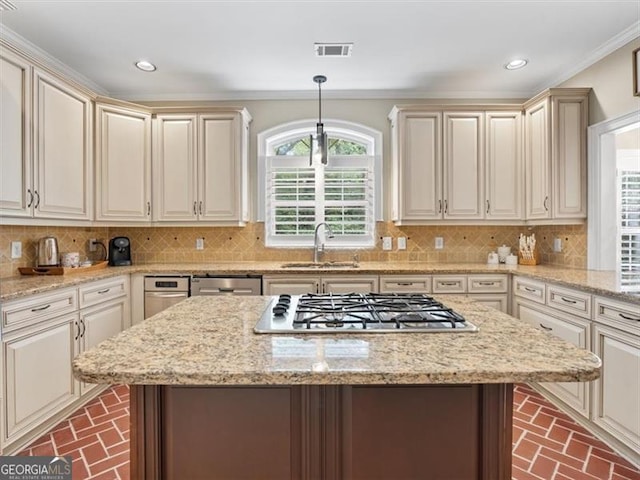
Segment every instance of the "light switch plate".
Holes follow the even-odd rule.
[[[561,238],[554,238],[553,245],[553,251],[556,252],[562,252],[562,242]]]
[[[15,241],[11,242],[11,258],[13,259],[17,259],[22,257],[22,243],[19,241]]]
[[[444,241],[443,237],[435,237],[435,249],[443,249],[444,247]]]
[[[197,238],[196,241],[196,250],[203,250],[204,248],[204,238]]]
[[[397,249],[400,250],[406,250],[407,246],[407,241],[406,237],[398,237],[397,240]]]
[[[382,242],[382,249],[385,250],[391,250],[392,248],[392,237],[383,237]]]

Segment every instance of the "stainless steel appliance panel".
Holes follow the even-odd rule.
[[[189,277],[182,277],[178,276],[172,277],[168,276],[158,277],[153,277],[147,276],[144,280],[145,295],[144,308],[144,318],[146,319],[183,300],[189,296]]]
[[[201,276],[195,275],[192,279],[191,292],[193,296],[214,295],[262,295],[262,276]]]

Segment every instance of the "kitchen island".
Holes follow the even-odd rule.
[[[596,356],[497,311],[462,297],[447,297],[446,303],[479,327],[476,333],[356,334],[326,334],[320,335],[256,334],[252,331],[270,297],[193,297],[106,341],[75,359],[74,368],[77,378],[92,383],[131,384],[132,448],[132,478],[316,479],[390,479],[409,478],[506,480],[511,478],[511,444],[512,384],[516,382],[589,381],[599,376],[600,361]]]

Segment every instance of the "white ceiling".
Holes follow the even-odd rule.
[[[395,98],[449,97],[524,98],[557,84],[640,34],[640,1],[332,1],[299,0],[295,1],[223,1],[97,0],[93,1],[11,0],[18,10],[0,12],[1,33],[10,38],[14,32],[77,71],[105,93],[118,98],[145,100],[293,98],[310,98],[318,94],[311,77],[322,73],[329,78],[322,91],[330,97]],[[354,42],[351,58],[316,58],[313,42]],[[515,57],[529,58],[530,64],[520,71],[507,71],[502,66]],[[132,64],[140,58],[154,62],[159,69],[153,73],[139,72]]]

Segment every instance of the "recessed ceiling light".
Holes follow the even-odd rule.
[[[141,60],[134,63],[137,68],[146,72],[152,72],[156,70],[157,68],[155,65],[148,61],[145,60]]]
[[[524,59],[515,59],[504,65],[504,69],[511,70],[516,70],[522,68],[528,64],[528,60]]]

